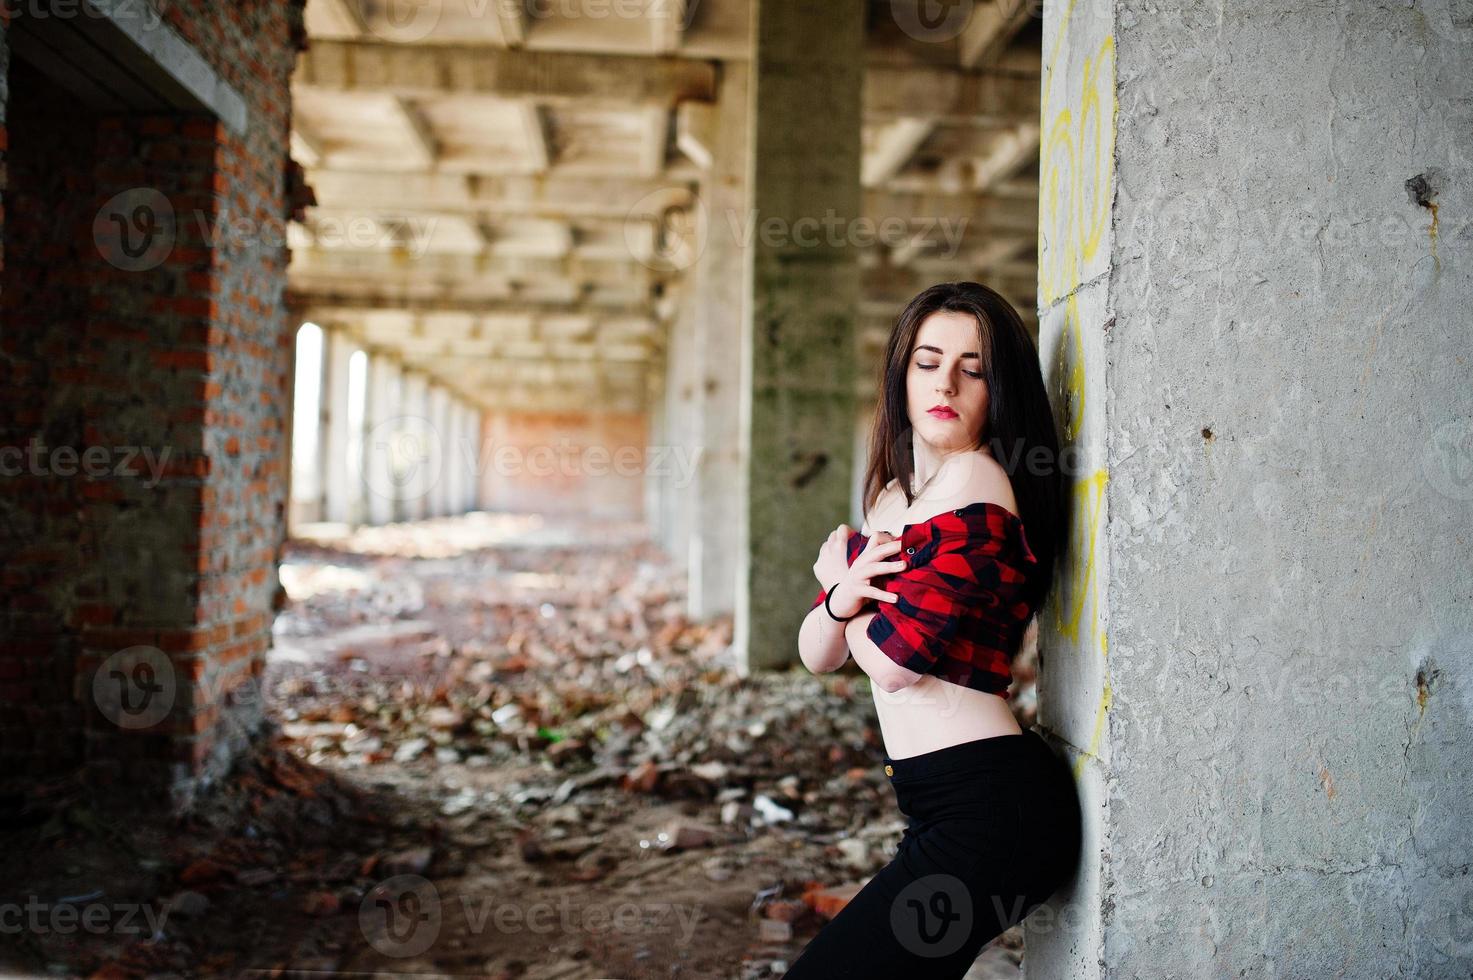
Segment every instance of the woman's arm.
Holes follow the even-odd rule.
[[[815,674],[831,672],[843,666],[849,656],[845,640],[845,624],[834,621],[821,603],[811,609],[800,627],[799,642],[800,657],[805,666]]]
[[[845,623],[836,622],[828,614],[821,602],[811,610],[800,627],[799,642],[800,659],[814,674],[831,672],[840,669],[847,661],[849,654],[845,641]],[[862,521],[861,534],[868,537],[870,533],[867,516]]]
[[[888,693],[895,693],[913,684],[925,675],[900,666],[883,653],[867,635],[868,626],[877,614],[873,611],[865,611],[846,623],[844,631],[848,649],[858,666],[868,675],[872,682]]]

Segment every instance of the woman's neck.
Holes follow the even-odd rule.
[[[913,498],[918,498],[925,490],[928,484],[935,480],[943,470],[961,454],[956,452],[943,453],[917,439],[913,447],[913,480],[911,491]]]

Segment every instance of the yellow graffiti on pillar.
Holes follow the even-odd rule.
[[[1063,592],[1055,608],[1055,629],[1079,650],[1100,650],[1103,684],[1089,745],[1082,748],[1072,767],[1077,779],[1087,758],[1097,758],[1111,696],[1108,674],[1103,665],[1107,650],[1107,635],[1101,627],[1100,591],[1101,584],[1097,569],[1097,551],[1100,541],[1107,471],[1099,468],[1089,478],[1075,483],[1072,489],[1074,500],[1068,563]],[[1086,636],[1083,627],[1087,621],[1089,629]]]
[[[1115,56],[1113,36],[1104,36],[1093,55],[1084,60],[1078,92],[1053,109],[1053,89],[1077,0],[1070,1],[1048,59],[1041,100],[1040,129],[1043,136],[1040,165],[1039,284],[1041,306],[1047,307],[1087,278],[1087,266],[1099,251],[1108,219],[1113,178],[1113,153],[1118,105],[1115,95]],[[1101,111],[1104,104],[1109,106],[1108,116]]]

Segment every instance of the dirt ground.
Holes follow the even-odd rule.
[[[291,544],[281,574],[288,593],[262,689],[267,725],[251,754],[184,819],[114,821],[92,810],[73,776],[37,788],[31,808],[7,821],[0,858],[0,910],[0,951],[6,975],[112,977],[404,975],[509,978],[778,978],[831,912],[892,855],[905,825],[880,764],[883,751],[866,682],[858,673],[813,677],[803,668],[740,679],[730,656],[730,620],[691,623],[683,615],[683,582],[637,525],[544,523],[534,517],[476,515],[358,531],[322,526]],[[1020,977],[1021,931],[1015,927],[984,951],[971,977]]]

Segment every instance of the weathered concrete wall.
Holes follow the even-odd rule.
[[[1110,512],[1106,495],[1107,290],[1112,237],[1110,211],[1113,197],[1114,41],[1108,5],[1045,5],[1042,54],[1039,255],[1039,347],[1059,432],[1061,459],[1072,488],[1067,553],[1056,577],[1056,589],[1039,621],[1039,723],[1073,762],[1083,806],[1084,856],[1077,876],[1025,924],[1027,973],[1035,977],[1097,977],[1104,904],[1101,878],[1108,810],[1106,795],[1111,746],[1104,736],[1112,692],[1106,666],[1109,611],[1105,602],[1110,560],[1103,533]]]
[[[746,274],[747,249],[734,231],[732,217],[746,214],[749,204],[747,178],[750,127],[748,65],[740,61],[723,62],[711,148],[713,164],[702,191],[706,225],[699,265],[693,269],[695,283],[699,410],[698,463],[693,489],[697,504],[692,534],[700,536],[699,565],[691,579],[690,616],[699,618],[732,613],[736,604],[739,557],[747,542],[746,513],[747,464],[741,438],[743,351],[751,347],[751,322],[745,312],[751,301]]]
[[[1099,862],[1063,900],[1081,907],[1027,935],[1031,976],[1466,976],[1473,963],[1473,885],[1468,876],[1473,600],[1466,585],[1473,528],[1473,402],[1466,319],[1473,300],[1473,227],[1468,224],[1473,158],[1473,22],[1459,5],[1175,4],[1116,2],[1112,9],[1046,8],[1045,147],[1040,307],[1059,411],[1074,441],[1104,455],[1075,472],[1077,538],[1095,549],[1073,561],[1044,649],[1043,722],[1085,753],[1080,767]]]

